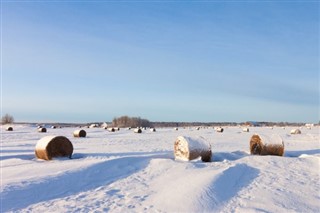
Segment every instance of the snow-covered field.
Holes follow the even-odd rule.
[[[48,129],[48,133],[39,133],[34,126],[13,125],[13,132],[5,131],[5,127],[1,126],[1,212],[247,212],[320,212],[320,146],[319,127],[314,127],[310,130],[302,127],[302,135],[290,135],[291,126],[284,129],[277,127],[273,129],[262,127],[250,128],[250,132],[244,132],[238,127],[227,127],[223,133],[216,133],[213,128],[196,130],[195,128],[181,128],[177,131],[172,128],[158,129],[155,133],[145,129],[142,134],[133,133],[133,130],[122,129],[116,132],[109,132],[100,128],[84,129],[87,133],[87,138],[73,138],[72,132],[77,128]],[[180,135],[194,137],[201,136],[211,143],[213,155],[211,163],[204,163],[199,159],[188,162],[174,160],[173,145],[176,138]],[[46,135],[60,135],[68,137],[74,146],[73,159],[62,158],[49,161],[35,159],[34,151],[37,141]],[[253,133],[268,135],[276,134],[281,136],[285,144],[285,157],[249,155],[249,142]]]

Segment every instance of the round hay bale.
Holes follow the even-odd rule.
[[[142,130],[140,128],[136,128],[135,130],[134,128],[134,133],[142,133]]]
[[[57,127],[53,125],[54,126],[51,126],[52,129],[56,129]]]
[[[13,131],[13,128],[10,126],[6,128],[6,131]]]
[[[197,127],[196,130],[200,130],[200,127]]]
[[[216,132],[222,133],[224,130],[222,127],[217,127],[215,128]]]
[[[177,131],[178,131],[178,130],[177,126],[176,128],[173,129]]]
[[[76,130],[73,132],[73,136],[76,137],[86,137],[86,131],[81,129],[82,130]]]
[[[43,127],[41,128],[40,129],[39,127],[38,132],[43,132],[41,133],[47,132],[47,129]]]
[[[115,132],[115,129],[112,127],[110,127],[106,129],[110,132]]]
[[[186,161],[192,160],[197,158],[200,157],[203,162],[210,162],[212,157],[211,145],[207,142],[201,137],[195,138],[188,137],[182,136],[180,136],[175,140],[174,145],[174,153],[175,159]]]
[[[249,128],[245,127],[244,129],[243,127],[243,132],[249,132]]]
[[[152,132],[156,132],[156,129],[154,128],[150,128],[151,133]]]
[[[284,144],[282,139],[278,136],[272,135],[272,137],[271,138],[266,136],[254,134],[251,138],[250,141],[250,153],[253,155],[272,155],[283,156],[284,154]]]
[[[36,145],[35,150],[35,154],[37,158],[46,160],[50,160],[55,157],[67,157],[71,158],[73,151],[73,146],[69,139],[63,136],[46,136],[39,140]]]
[[[289,132],[292,134],[301,134],[301,130],[299,129],[293,129]]]

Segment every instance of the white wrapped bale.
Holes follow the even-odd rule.
[[[202,138],[201,137],[197,138],[186,137],[184,136],[179,136],[176,140],[174,144],[174,151],[175,159],[186,161],[192,160],[201,157],[202,161],[205,162],[210,162],[212,157],[211,146],[211,145]]]
[[[70,140],[63,136],[46,136],[39,140],[36,145],[35,150],[35,154],[37,158],[46,160],[50,160],[55,157],[67,157],[71,158],[73,151],[73,146]]]
[[[73,136],[76,137],[86,137],[86,131],[81,129],[80,130],[76,130],[73,132]]]
[[[254,155],[272,155],[283,156],[284,154],[284,143],[282,139],[279,135],[274,135],[268,136],[255,134],[251,137],[250,142],[250,153]]]
[[[299,129],[293,129],[289,132],[292,134],[301,134],[301,130]]]

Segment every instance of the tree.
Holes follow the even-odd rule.
[[[7,113],[7,114],[4,115],[1,120],[2,122],[2,124],[7,124],[15,122],[14,121],[14,120],[13,116],[12,116]]]

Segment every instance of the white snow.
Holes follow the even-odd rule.
[[[48,133],[38,133],[34,126],[13,125],[13,132],[5,131],[5,126],[1,126],[1,212],[191,212],[320,212],[320,144],[319,127],[303,128],[302,134],[291,136],[289,128],[250,127],[250,134],[237,127],[224,127],[224,133],[217,133],[213,128],[196,130],[179,128],[179,132],[169,127],[165,129],[157,128],[157,132],[143,131],[141,135],[125,129],[113,133],[101,128],[86,129],[87,138],[73,138],[73,133],[76,128],[48,129]],[[211,145],[213,156],[212,162],[204,163],[200,160],[185,162],[174,160],[173,147],[175,140],[180,135],[193,138],[203,137]],[[59,158],[49,161],[35,159],[34,151],[36,143],[46,135],[65,136],[72,142],[74,149],[73,159]],[[268,137],[278,135],[285,143],[285,157],[249,155],[249,140],[254,133]]]

